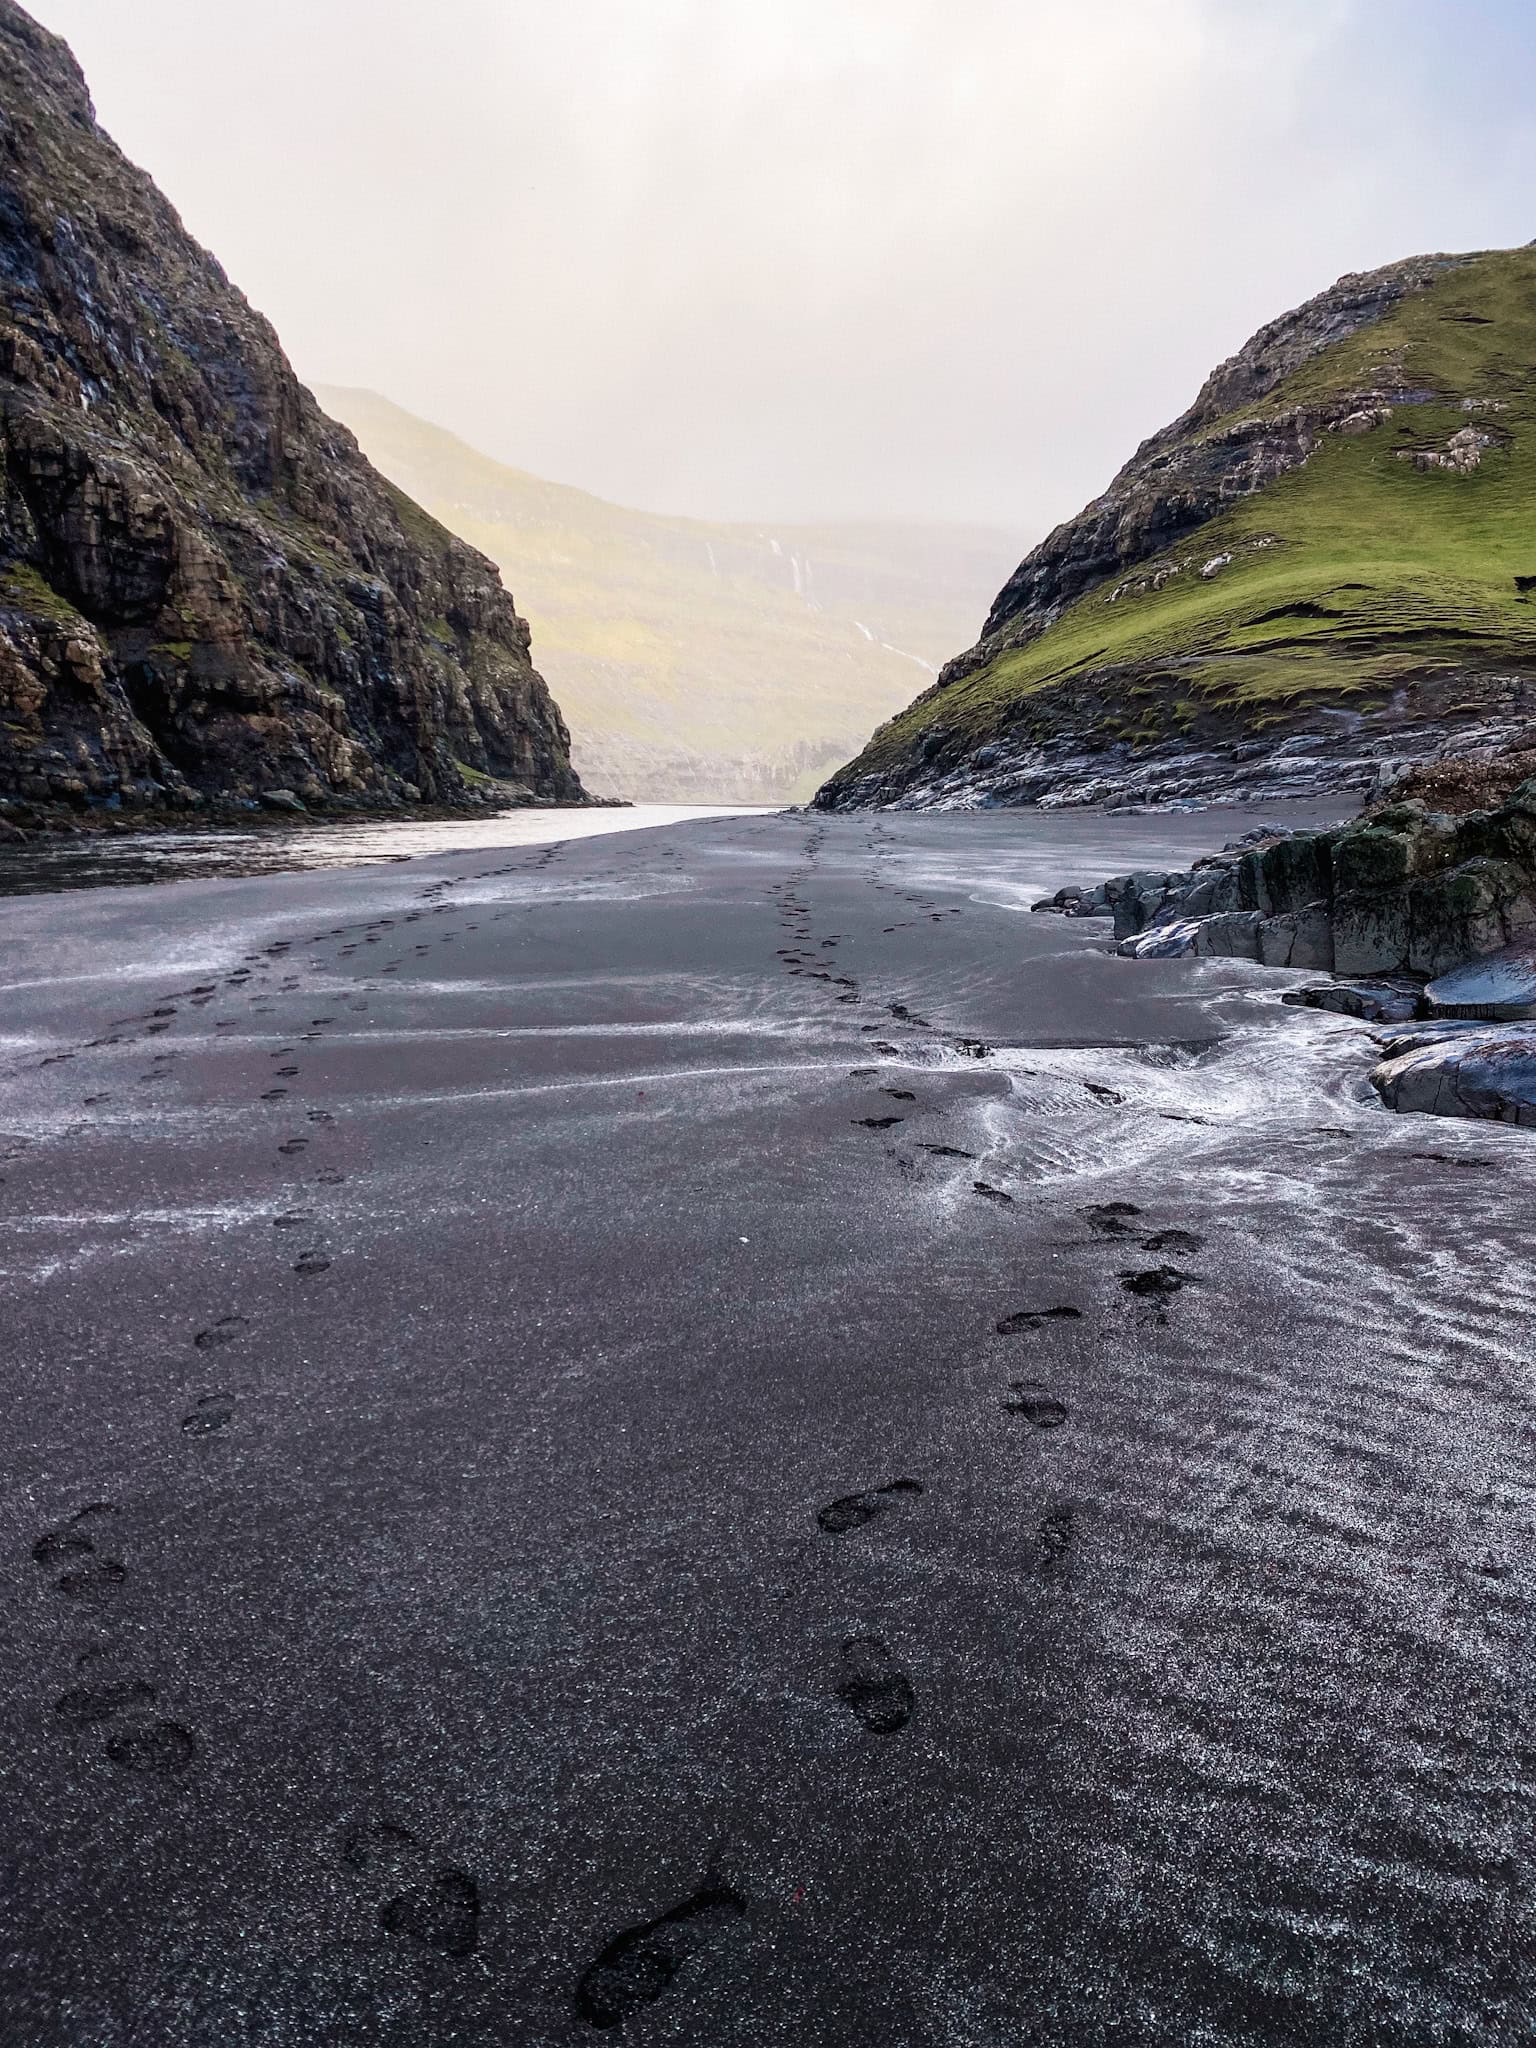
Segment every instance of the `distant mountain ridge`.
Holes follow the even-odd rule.
[[[321,385],[321,402],[351,428],[376,465],[444,524],[514,574],[538,653],[572,730],[574,759],[591,789],[642,800],[783,802],[807,797],[874,725],[905,704],[963,635],[972,632],[1017,551],[1007,534],[985,527],[868,522],[815,525],[714,523],[632,510],[509,467],[371,392]]]
[[[1265,328],[1213,374],[1189,410],[1141,448],[1102,495],[1037,546],[1002,587],[980,640],[828,782],[816,801],[825,808],[1159,799],[1276,789],[1365,791],[1390,782],[1398,764],[1443,753],[1530,745],[1536,709],[1536,248],[1420,257],[1348,278]]]
[[[85,83],[68,49],[9,0],[0,0],[0,788],[5,804],[151,809],[216,801],[383,805],[507,797],[581,800],[562,719],[530,661],[528,632],[493,568],[382,479],[297,381],[272,330],[186,232],[170,204],[97,126]]]

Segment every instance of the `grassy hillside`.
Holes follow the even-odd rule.
[[[750,527],[700,522],[634,512],[503,465],[368,392],[322,388],[320,402],[353,430],[375,465],[451,529],[497,561],[532,628],[534,655],[572,730],[574,760],[593,791],[645,799],[800,800],[933,674],[954,646],[976,632],[993,592],[1018,555],[1017,542],[994,530],[893,524]]]
[[[1099,584],[1026,645],[1002,648],[972,673],[921,699],[875,736],[858,767],[868,772],[908,755],[940,718],[954,750],[1006,730],[1047,730],[1075,684],[1091,683],[1105,739],[1153,740],[1215,709],[1260,730],[1311,704],[1347,705],[1447,671],[1536,668],[1536,580],[1536,495],[1536,248],[1470,258],[1371,326],[1320,353],[1241,417],[1273,423],[1301,411],[1327,419],[1306,462],[1235,504],[1175,548]],[[1213,443],[1239,423],[1232,415],[1203,429]],[[1366,416],[1340,411],[1358,397]]]

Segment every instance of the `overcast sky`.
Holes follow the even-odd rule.
[[[82,59],[103,121],[279,330],[306,378],[368,385],[523,468],[646,508],[736,519],[888,515],[997,521],[1030,538],[1097,492],[1139,439],[1183,408],[1209,368],[1265,320],[1351,270],[1426,249],[1507,245],[1536,238],[1536,8],[1527,0],[407,0],[31,0]]]

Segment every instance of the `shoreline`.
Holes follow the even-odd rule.
[[[593,2037],[580,2000],[623,1931],[728,1893],[642,2022],[649,2038],[787,2048],[866,2032],[872,1983],[912,2040],[989,2048],[1030,2004],[1086,2048],[1149,2040],[1502,2038],[1501,1969],[1530,1916],[1498,1887],[1532,1785],[1520,1712],[1536,1474],[1527,1440],[1530,1200],[1520,1133],[1387,1115],[1356,1081],[1339,1020],[1279,1003],[1298,975],[1223,961],[1120,962],[1071,925],[1027,914],[1047,875],[1189,858],[1203,820],[750,815],[378,866],[230,878],[1,903],[0,1280],[10,1303],[3,1422],[7,1755],[0,1800],[21,1885],[0,1995],[36,2048],[66,2048],[59,1997],[108,2039],[155,2013],[156,2048],[201,2048],[235,2008],[265,2040],[570,2048]],[[400,1930],[443,1872],[474,1959]],[[70,1719],[58,1703],[103,1686],[129,1687],[102,1720]],[[375,1874],[354,1848],[390,1828],[400,1862]],[[1300,1886],[1336,1933],[1323,1945],[1290,1911]]]

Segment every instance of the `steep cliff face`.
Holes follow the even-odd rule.
[[[1266,328],[1210,377],[1192,407],[1142,447],[1101,497],[1047,538],[1003,586],[980,640],[818,794],[823,807],[1164,798],[1281,787],[1370,789],[1406,761],[1456,745],[1515,745],[1536,715],[1536,559],[1531,559],[1528,508],[1536,471],[1536,409],[1529,396],[1536,357],[1536,251],[1422,257],[1350,278]]]
[[[172,207],[97,126],[84,81],[67,48],[8,0],[0,2],[0,800],[138,810],[288,790],[307,802],[463,801],[490,793],[490,777],[544,800],[580,801],[564,723],[529,658],[529,635],[490,562],[452,537],[369,467],[350,433],[325,417],[294,376],[273,332],[183,229]]]

